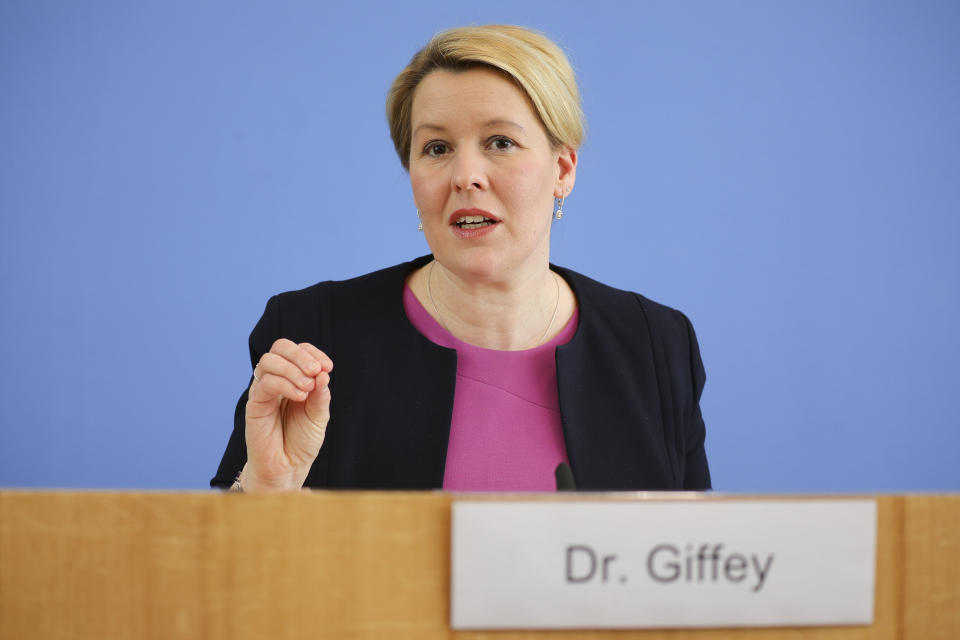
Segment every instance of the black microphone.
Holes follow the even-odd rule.
[[[570,465],[565,462],[560,462],[555,469],[555,475],[557,491],[575,491],[576,489],[574,479]]]

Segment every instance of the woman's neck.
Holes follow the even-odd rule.
[[[566,282],[545,265],[543,269],[504,281],[476,282],[459,276],[436,261],[432,261],[412,274],[408,282],[414,294],[432,317],[459,340],[484,348],[502,350],[519,350],[532,348],[549,340],[564,327],[575,309],[575,299]]]

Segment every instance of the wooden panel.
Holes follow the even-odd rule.
[[[444,621],[448,580],[449,502],[439,496],[378,494],[293,494],[281,496],[253,496],[230,494],[8,494],[0,495],[0,638],[160,638],[199,637],[216,639],[316,637],[319,630],[329,637],[430,637]]]
[[[960,495],[946,496],[912,496],[904,498],[903,538],[904,542],[903,585],[904,593],[904,640],[960,640]]]
[[[957,524],[960,497],[879,497],[879,533],[875,624],[868,627],[714,630],[559,632],[451,632],[448,627],[450,495],[445,493],[307,492],[275,496],[205,493],[179,494],[0,492],[0,638],[194,638],[233,640],[248,638],[495,638],[499,640],[546,638],[746,639],[763,640],[802,639],[834,640],[960,637],[956,633],[937,636],[928,632],[933,615],[938,628],[956,631],[959,617],[956,572],[948,569],[959,557]],[[720,500],[740,497],[713,495],[699,499]],[[621,496],[596,496],[600,499],[625,499]],[[908,571],[898,569],[906,559]]]

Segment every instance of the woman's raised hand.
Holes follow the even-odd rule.
[[[246,407],[245,434],[248,460],[241,474],[243,491],[300,489],[322,445],[330,415],[330,373],[334,365],[328,356],[308,342],[298,344],[286,339],[278,339],[268,352],[263,355],[254,369],[254,380],[250,387]]]

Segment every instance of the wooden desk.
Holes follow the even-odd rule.
[[[449,594],[450,494],[399,492],[307,492],[272,496],[206,493],[24,492],[0,491],[0,638],[14,640],[57,638],[138,639],[202,638],[207,640],[259,638],[468,639],[607,638],[758,640],[829,639],[960,640],[960,495],[878,496],[878,552],[875,623],[868,627],[646,631],[454,632],[449,629]],[[628,499],[623,496],[580,495],[579,499]],[[710,494],[695,499],[720,500],[743,497]],[[670,499],[670,494],[649,494],[645,499]],[[535,499],[569,499],[569,495],[539,496]]]

